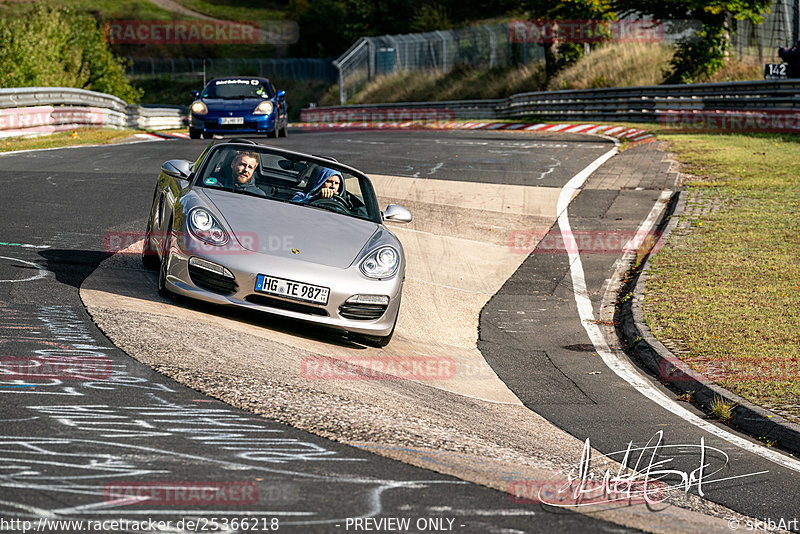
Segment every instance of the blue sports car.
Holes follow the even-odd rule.
[[[267,78],[238,76],[234,77],[212,79],[201,92],[193,91],[195,99],[190,108],[190,120],[189,133],[191,138],[211,137],[215,134],[235,133],[240,134],[265,134],[274,138],[286,136],[288,120],[285,91],[276,91]]]

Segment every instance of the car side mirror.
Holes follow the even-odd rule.
[[[192,171],[191,167],[192,163],[190,161],[178,159],[170,160],[162,164],[161,170],[170,177],[188,181]]]
[[[285,97],[285,90],[280,90],[277,94],[277,98],[280,99]]]
[[[412,215],[409,210],[399,205],[391,204],[387,206],[386,210],[382,212],[382,219],[385,221],[389,221],[403,223],[408,223],[412,221]]]
[[[199,97],[200,93],[200,91],[194,90],[191,91],[191,96],[195,99],[197,99]]]

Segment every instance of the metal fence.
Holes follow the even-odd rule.
[[[466,63],[482,68],[544,60],[544,45],[534,42],[513,42],[508,24],[492,24],[446,31],[362,38],[333,63],[338,71],[339,103],[343,104],[369,81],[377,76],[399,71],[435,70],[448,73],[456,63]],[[800,37],[800,0],[774,0],[771,11],[764,16],[764,22],[758,25],[743,21],[731,20],[731,50],[735,57],[750,63],[781,62],[776,53],[778,47],[789,47]],[[691,38],[700,27],[699,21],[693,20],[666,21],[661,28],[660,42],[671,45],[683,38]]]
[[[764,15],[764,21],[756,26],[748,21],[732,21],[733,32],[731,36],[731,51],[740,59],[747,62],[757,64],[770,63],[781,63],[776,51],[779,47],[790,48],[800,37],[800,0],[774,0],[770,12]]]
[[[339,100],[341,105],[370,80],[378,76],[400,71],[435,70],[448,73],[457,63],[467,63],[474,67],[487,69],[493,67],[544,61],[546,44],[512,37],[518,34],[517,24],[513,22],[508,24],[497,24],[466,27],[456,30],[362,38],[333,63],[338,70]],[[660,42],[670,44],[695,31],[700,26],[694,21],[674,21],[658,26]],[[587,28],[591,25],[591,21],[584,21]],[[624,19],[635,23],[632,19]]]
[[[341,104],[374,77],[404,70],[435,70],[448,73],[457,63],[467,63],[475,67],[486,68],[509,65],[516,62],[523,63],[542,60],[544,56],[543,46],[533,43],[511,43],[507,24],[494,24],[468,27],[455,30],[361,38],[347,51],[333,63],[338,70],[339,98]]]
[[[129,76],[145,76],[194,77],[208,79],[221,76],[247,75],[290,80],[321,80],[333,83],[337,80],[337,72],[331,60],[311,58],[262,59],[258,58],[222,58],[212,59],[135,57],[128,57],[128,66],[126,71]]]

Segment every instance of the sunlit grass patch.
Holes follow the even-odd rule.
[[[87,129],[77,129],[71,132],[61,132],[47,135],[32,137],[16,137],[0,139],[0,152],[47,148],[52,148],[76,145],[99,144],[107,144],[119,142],[133,136],[138,131],[130,130],[85,128]]]
[[[678,356],[713,378],[713,367],[727,366],[728,370],[717,382],[752,402],[770,407],[795,420],[800,420],[800,268],[800,145],[795,137],[779,135],[677,135],[663,135],[693,177],[687,184],[689,208],[667,246],[654,258],[645,298],[646,320],[658,338],[677,341],[689,351]]]

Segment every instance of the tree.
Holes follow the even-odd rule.
[[[533,19],[557,22],[558,21],[613,21],[616,17],[609,0],[562,0],[555,3],[548,0],[527,0],[525,6]],[[583,44],[576,42],[554,42],[545,47],[545,72],[548,79],[561,69],[577,61],[583,54]]]
[[[0,87],[60,86],[82,88],[112,94],[130,103],[138,101],[142,93],[130,85],[125,76],[122,62],[112,54],[105,39],[104,33],[91,16],[75,14],[65,9],[51,9],[37,3],[24,20],[4,20],[0,22]]]
[[[660,0],[656,2],[649,0],[614,0],[614,7],[622,14],[642,14],[664,22],[672,20],[694,20],[699,22],[700,27],[694,34],[680,41],[671,63],[672,70],[667,77],[667,83],[690,83],[709,76],[724,66],[725,59],[729,44],[729,33],[728,22],[731,17],[738,20],[748,20],[756,24],[764,21],[762,16],[768,9],[773,0]]]

